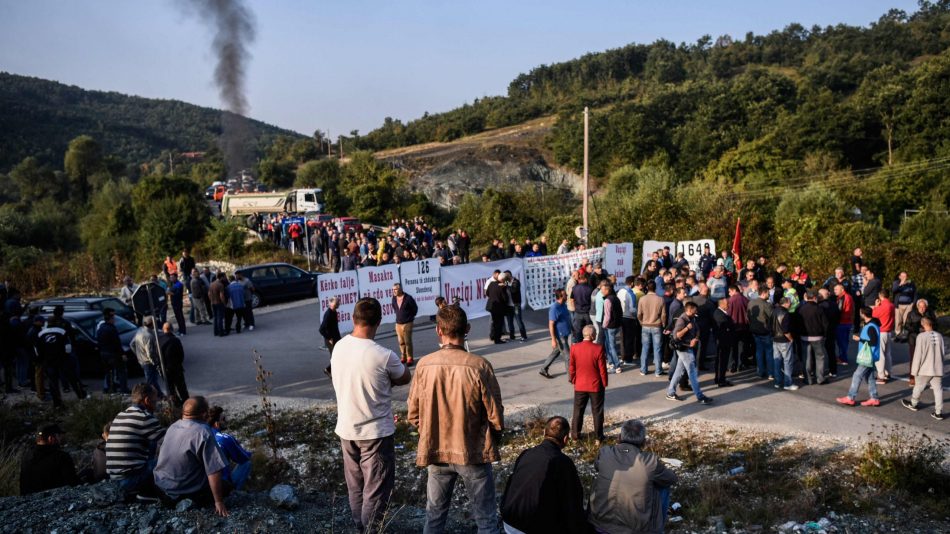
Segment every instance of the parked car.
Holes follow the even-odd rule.
[[[73,332],[72,349],[78,358],[80,373],[80,378],[102,378],[103,372],[96,334],[97,328],[103,317],[101,312],[91,311],[64,312],[63,318],[72,326]],[[118,331],[123,350],[125,351],[129,376],[142,376],[143,372],[131,351],[130,344],[138,327],[134,324],[116,315],[115,324]],[[40,314],[48,320],[53,314],[44,312]]]
[[[80,297],[63,297],[34,301],[29,304],[28,308],[39,308],[43,314],[50,314],[56,305],[62,305],[65,312],[93,311],[97,311],[101,319],[101,314],[104,309],[113,309],[117,315],[129,321],[135,321],[135,315],[132,309],[116,297],[102,296],[84,296]]]
[[[270,263],[244,267],[235,271],[250,279],[257,291],[252,294],[251,305],[255,308],[267,303],[298,298],[307,298],[316,296],[316,288],[317,274],[306,271],[286,263]]]
[[[363,230],[362,224],[359,218],[353,217],[338,217],[332,221],[336,226],[344,232],[354,231],[358,232]]]

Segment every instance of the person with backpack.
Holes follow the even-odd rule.
[[[880,358],[880,341],[881,337],[879,320],[873,317],[871,307],[865,306],[860,309],[860,315],[864,323],[860,335],[856,335],[852,338],[860,343],[856,362],[856,369],[852,378],[852,383],[847,396],[836,398],[838,403],[850,406],[856,405],[856,399],[859,388],[862,382],[867,382],[870,398],[860,403],[862,406],[875,407],[880,405],[877,392],[877,388],[874,376],[875,370],[875,365]]]

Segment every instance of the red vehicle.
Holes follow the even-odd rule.
[[[338,217],[332,221],[336,227],[344,232],[352,231],[359,232],[363,230],[363,226],[360,220],[355,217]]]

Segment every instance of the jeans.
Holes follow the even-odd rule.
[[[127,377],[127,365],[122,355],[102,353],[102,358],[104,371],[103,390],[105,392],[113,393],[124,392],[128,390]]]
[[[213,304],[213,328],[215,336],[220,336],[225,334],[225,316],[226,306],[223,304]]]
[[[692,349],[685,351],[676,350],[676,366],[671,377],[667,390],[667,395],[674,395],[676,386],[685,371],[689,379],[692,389],[698,400],[704,398],[698,382],[698,373],[694,354]]]
[[[790,342],[773,342],[773,365],[774,363],[773,375],[775,379],[775,384],[780,387],[788,387],[792,385],[793,368],[792,345]]]
[[[756,350],[755,355],[756,359],[757,373],[759,377],[764,378],[768,375],[773,375],[772,365],[773,359],[773,345],[770,335],[754,335],[755,344]]]
[[[589,318],[592,324],[595,328],[595,337],[593,342],[599,344],[603,344],[604,336],[604,329],[601,322],[597,320],[595,316],[591,315]]]
[[[343,455],[344,475],[347,486],[352,519],[361,532],[364,528],[372,532],[379,530],[377,523],[383,518],[390,500],[395,481],[395,464],[394,435],[376,439],[362,440],[351,440],[341,439],[341,447]]]
[[[249,477],[252,463],[248,461],[241,464],[236,465],[231,471],[230,475],[231,481],[234,486],[234,489],[241,490]]]
[[[144,495],[153,495],[158,492],[155,486],[153,472],[157,462],[157,458],[154,454],[147,460],[145,465],[137,470],[127,474],[118,480],[119,487],[125,495],[143,494]]]
[[[877,362],[875,362],[878,378],[883,378],[891,376],[892,366],[892,349],[894,337],[893,332],[880,332],[880,357]]]
[[[653,327],[643,326],[641,336],[641,372],[645,374],[648,372],[648,367],[649,361],[647,357],[651,344],[653,352],[655,367],[655,372],[658,377],[662,374],[662,362],[661,331],[659,327]]]
[[[838,354],[837,359],[841,362],[848,362],[848,350],[851,339],[852,324],[839,324],[836,328],[836,337],[838,349]]]
[[[617,367],[620,365],[620,360],[617,353],[617,335],[620,329],[618,328],[605,328],[604,342],[608,364]]]
[[[507,315],[506,320],[507,318],[508,331],[511,339],[515,340],[515,332],[514,327],[516,321],[519,327],[522,340],[523,339],[527,339],[526,330],[522,315],[522,310],[520,305],[514,305]]]
[[[428,466],[426,521],[423,531],[424,534],[437,534],[444,531],[453,491],[457,479],[461,477],[469,497],[478,534],[498,533],[498,516],[492,468],[490,463],[476,465],[434,464]]]
[[[827,382],[827,355],[825,352],[824,337],[817,341],[804,341],[805,345],[805,373],[806,381],[811,384],[815,383],[822,384]]]
[[[869,390],[870,398],[875,399],[878,397],[876,384],[874,376],[875,368],[858,365],[853,375],[851,386],[848,393],[848,397],[853,400],[856,398],[860,386],[862,382],[867,381]]]
[[[579,343],[582,339],[582,331],[584,326],[592,324],[590,317],[587,313],[581,312],[575,312],[572,323],[573,343]]]
[[[147,363],[142,366],[146,383],[152,385],[157,391],[159,398],[161,398],[165,396],[163,391],[160,386],[159,376],[159,372],[157,368],[154,364]]]
[[[542,368],[546,373],[549,368],[557,358],[560,358],[563,362],[565,369],[565,373],[569,373],[569,352],[570,352],[568,340],[570,336],[559,336],[555,338],[558,347],[553,349],[543,364]]]

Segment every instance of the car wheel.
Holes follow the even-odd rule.
[[[261,299],[260,295],[256,293],[252,293],[251,298],[251,306],[252,308],[256,308],[260,307],[261,303]]]

